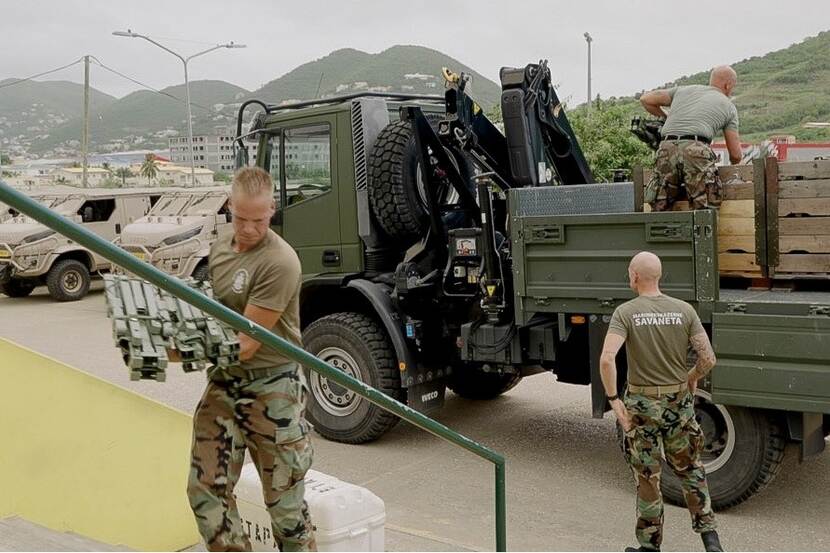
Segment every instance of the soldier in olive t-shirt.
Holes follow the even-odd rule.
[[[656,296],[640,296],[621,305],[615,310],[610,323],[608,332],[618,335],[625,339],[629,383],[638,386],[666,386],[686,382],[688,377],[687,360],[687,351],[691,337],[704,331],[696,311],[686,302],[661,294]]]
[[[299,311],[299,296],[301,284],[301,265],[297,254],[287,242],[270,229],[266,236],[255,248],[242,252],[235,252],[232,246],[233,235],[229,235],[219,239],[212,245],[210,255],[210,270],[215,299],[241,315],[248,303],[274,311],[282,312],[275,326],[270,330],[298,347],[302,348]],[[277,351],[262,345],[250,360],[241,362],[241,367],[246,370],[272,368],[293,362]]]

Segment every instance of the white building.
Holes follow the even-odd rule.
[[[209,169],[214,172],[232,173],[235,169],[234,148],[234,135],[230,129],[223,126],[215,127],[215,133],[208,135],[193,136],[194,161],[197,168]],[[190,150],[187,137],[177,137],[169,139],[170,159],[172,163],[190,166]],[[257,145],[254,141],[248,144],[249,150],[249,161],[256,161]]]
[[[83,186],[83,169],[79,167],[71,167],[69,168],[59,168],[51,174],[55,182],[61,182],[75,186]],[[108,170],[97,167],[87,167],[87,186],[92,187],[100,186],[111,174]]]

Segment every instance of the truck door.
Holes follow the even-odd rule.
[[[339,208],[336,172],[336,152],[333,146],[334,116],[320,116],[292,122],[272,135],[270,141],[270,159],[266,159],[275,187],[277,211],[272,227],[286,239],[298,253],[302,264],[304,275],[338,271],[342,260]]]
[[[123,207],[116,198],[101,198],[87,199],[78,210],[77,214],[81,216],[82,223],[84,228],[89,231],[108,241],[112,241],[116,236],[116,223],[120,222],[123,211]],[[96,254],[92,254],[98,267],[109,267],[109,262],[104,258]]]

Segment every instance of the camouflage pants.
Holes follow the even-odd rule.
[[[301,371],[289,370],[270,377],[251,379],[213,373],[194,415],[191,467],[187,493],[202,537],[210,551],[251,551],[251,545],[243,529],[233,492],[243,466],[245,449],[249,449],[262,483],[265,504],[271,516],[273,536],[282,551],[316,551],[313,529],[304,496],[304,477],[311,464],[313,452],[303,414],[308,391]]]
[[[693,395],[686,391],[657,398],[638,394],[626,394],[625,403],[636,427],[625,435],[624,448],[626,459],[633,471],[637,485],[637,512],[636,537],[642,547],[656,549],[661,546],[664,508],[660,486],[662,458],[680,479],[687,507],[691,515],[693,529],[699,533],[715,529],[716,525],[704,469],[699,457],[705,440],[703,434],[694,416]]]
[[[650,204],[653,211],[671,211],[676,201],[682,198],[681,189],[685,187],[691,209],[704,209],[709,207],[718,208],[722,200],[722,185],[719,179],[716,163],[717,157],[709,145],[701,142],[685,141],[662,141],[656,155],[655,170],[646,190],[646,202]]]

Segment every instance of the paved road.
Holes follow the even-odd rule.
[[[508,460],[508,546],[514,550],[618,550],[633,543],[633,483],[614,441],[612,421],[590,419],[587,388],[556,383],[548,374],[528,378],[505,396],[490,402],[472,402],[449,394],[447,404],[437,417],[441,422],[505,454]],[[480,550],[493,549],[493,474],[491,465],[403,423],[377,442],[362,446],[347,446],[316,439],[315,469],[371,489],[386,501],[388,519],[387,546],[390,550]],[[14,300],[0,295],[0,335],[106,379],[183,410],[193,411],[204,383],[202,375],[184,375],[173,368],[166,383],[132,382],[111,342],[100,283],[86,300],[69,304],[53,303],[41,288],[30,298]],[[731,550],[830,550],[830,530],[826,522],[830,507],[830,453],[799,467],[791,450],[785,469],[768,490],[742,505],[719,515],[722,541]],[[667,507],[665,550],[702,550],[697,538],[690,530],[687,512],[675,507]]]

